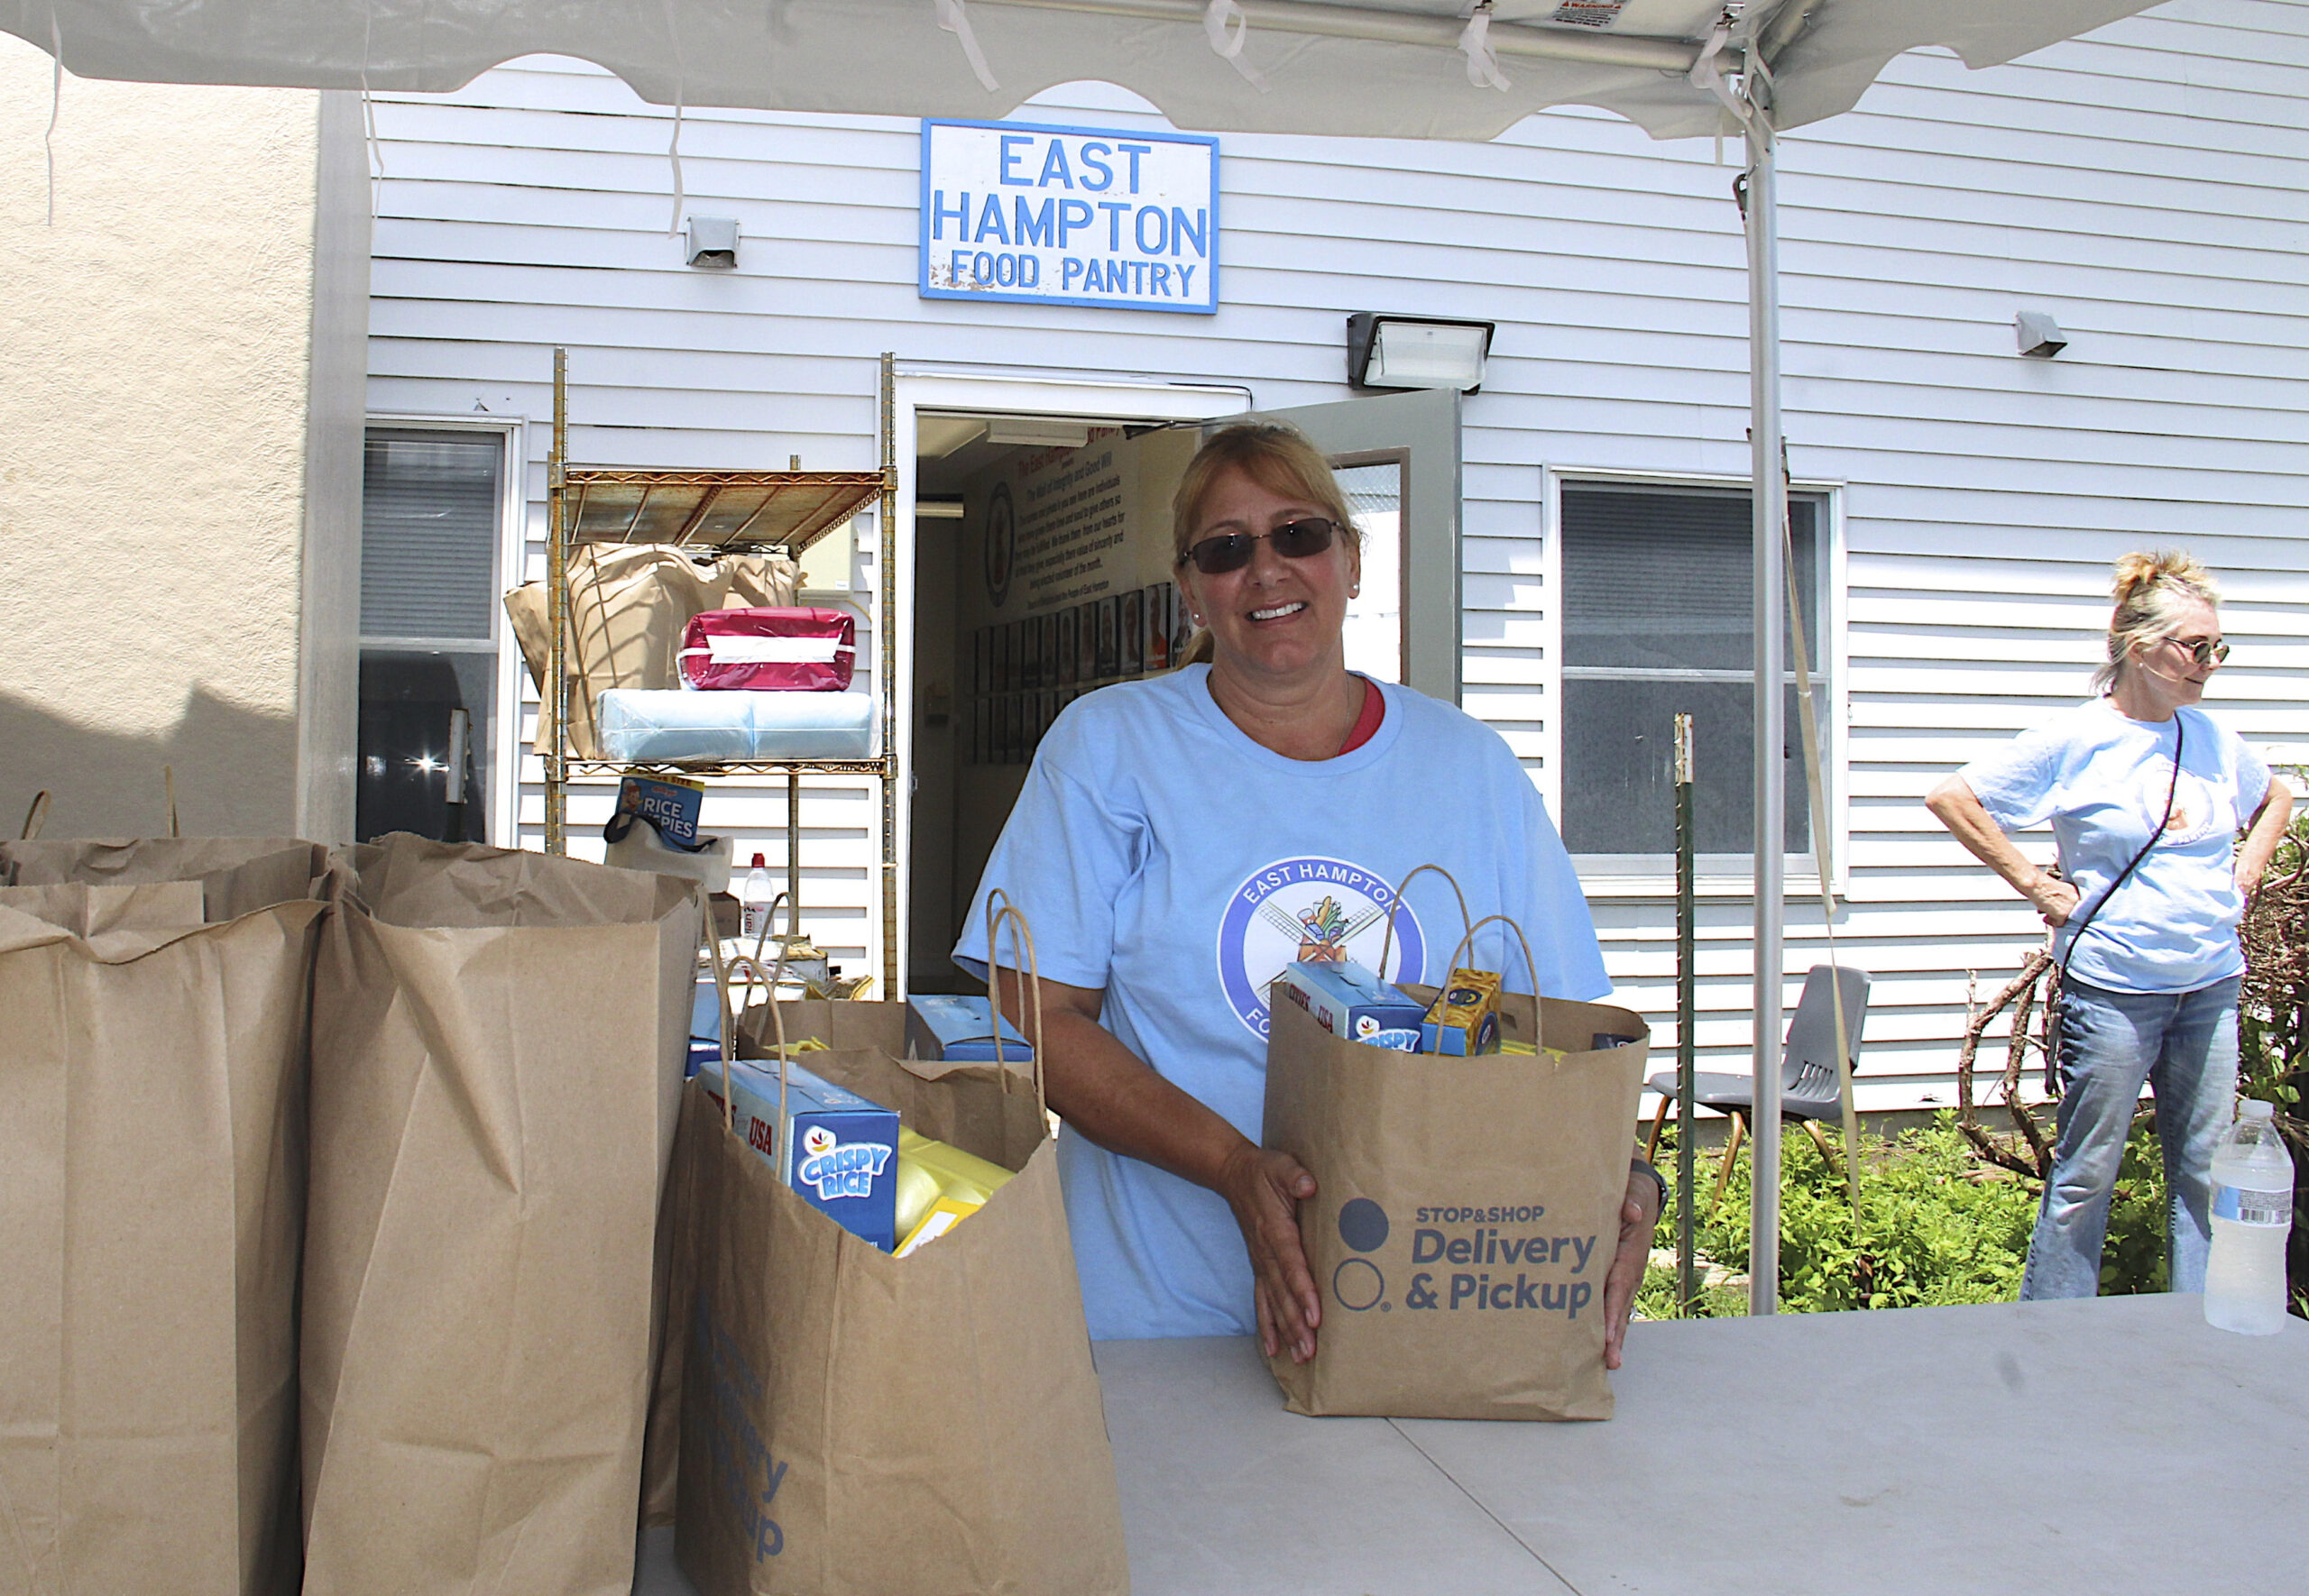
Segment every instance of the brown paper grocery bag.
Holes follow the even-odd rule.
[[[779,1004],[790,1040],[818,1037],[833,1049],[798,1056],[818,1075],[899,1112],[906,1125],[1018,1171],[982,1209],[903,1261],[882,1252],[804,1201],[725,1124],[710,1069],[685,1096],[677,1165],[686,1189],[694,1294],[685,1312],[676,1557],[705,1596],[1099,1596],[1128,1588],[1118,1499],[1060,1192],[1053,1142],[1032,1078],[992,1064],[903,1061],[905,1004],[854,1002]],[[750,1015],[746,1050],[761,1053],[766,1014]]]
[[[641,1446],[658,1305],[657,1217],[680,1088],[700,917],[686,884],[539,854],[439,845],[400,835],[350,853],[316,973],[310,1197],[302,1317],[304,1497],[308,1596],[490,1591],[504,1596],[626,1596],[632,1576]]]
[[[286,1596],[298,1589],[294,1308],[303,1203],[307,997],[322,906],[314,891],[326,856],[310,843],[181,842],[0,844],[0,873],[45,884],[0,888],[0,1591],[50,1596]]]
[[[1649,1032],[1639,1016],[1621,1007],[1507,995],[1504,1035],[1566,1050],[1567,1057],[1495,1055],[1469,1058],[1403,1053],[1334,1037],[1293,1003],[1271,1002],[1264,1143],[1294,1155],[1318,1180],[1318,1195],[1300,1206],[1301,1234],[1323,1308],[1314,1359],[1302,1366],[1283,1353],[1269,1361],[1291,1411],[1306,1414],[1466,1418],[1607,1419],[1614,1403],[1603,1363],[1603,1281],[1616,1244]],[[1598,1035],[1636,1038],[1632,1044],[1596,1050]],[[1404,988],[1431,1001],[1432,988]]]
[[[326,854],[317,844],[296,839],[231,838],[160,839],[0,842],[0,885],[33,885],[55,884],[124,885],[190,882],[201,885],[207,896],[208,920],[222,922],[268,904],[312,896],[315,881],[326,867]]]
[[[737,607],[777,607],[794,604],[800,568],[790,557],[770,555],[718,555],[713,549],[667,545],[584,544],[575,546],[568,559],[569,631],[565,671],[570,683],[571,746],[579,757],[598,757],[594,705],[600,693],[614,688],[665,690],[677,687],[676,656],[688,619],[706,610]],[[506,594],[504,602],[521,652],[543,699],[536,739],[540,748],[552,742],[553,700],[544,690],[550,669],[550,620],[546,584],[533,582]]]

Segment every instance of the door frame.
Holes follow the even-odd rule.
[[[877,532],[877,557],[893,560],[893,614],[877,622],[895,628],[895,681],[890,683],[896,762],[897,863],[897,995],[907,991],[912,921],[915,684],[916,664],[912,621],[916,603],[915,586],[918,419],[923,412],[1049,417],[1127,424],[1221,420],[1252,412],[1252,394],[1247,387],[1179,381],[1120,382],[1019,373],[960,372],[930,367],[909,369],[901,361],[894,375],[890,453],[896,470],[894,527]]]

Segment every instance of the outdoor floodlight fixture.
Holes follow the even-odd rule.
[[[1394,389],[1456,389],[1465,393],[1479,390],[1495,325],[1488,321],[1461,321],[1426,316],[1357,312],[1348,316],[1347,353],[1348,381],[1355,387]]]
[[[690,267],[731,269],[737,264],[740,233],[739,220],[727,217],[693,216],[686,218],[685,261]]]
[[[2068,340],[2052,316],[2047,313],[2025,310],[2019,312],[2016,320],[2016,335],[2019,351],[2023,356],[2048,359],[2058,354],[2067,344]]]

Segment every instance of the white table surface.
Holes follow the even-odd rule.
[[[2292,1319],[2279,1336],[2250,1339],[2210,1329],[2194,1296],[2147,1296],[2084,1301],[1633,1325],[1613,1421],[1585,1426],[1291,1417],[1251,1344],[1228,1340],[1105,1343],[1095,1348],[1124,1506],[1135,1596],[1468,1596],[1705,1591],[1713,1596],[2075,1591],[2266,1596],[2309,1584],[2309,1325]],[[691,1596],[664,1531],[646,1536],[637,1594]]]

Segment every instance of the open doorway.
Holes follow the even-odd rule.
[[[902,427],[901,488],[911,511],[908,697],[906,822],[906,989],[925,992],[980,990],[948,957],[992,848],[1023,786],[1039,740],[1067,705],[1089,692],[1171,670],[1188,633],[1171,565],[1170,504],[1179,478],[1208,428],[1242,414],[1241,397],[1223,390],[1156,390],[1152,416],[972,406],[968,389],[915,405]],[[1269,413],[1301,426],[1330,457],[1366,539],[1363,596],[1348,615],[1349,668],[1457,701],[1458,691],[1459,466],[1456,393],[1417,393]]]
[[[1167,571],[1167,496],[1200,441],[1201,418],[1133,421],[1075,415],[941,411],[916,414],[914,494],[912,803],[909,832],[910,991],[977,990],[947,957],[986,861],[1020,791],[1040,740],[1066,706],[1090,692],[1168,671],[1184,636],[1184,614]]]

